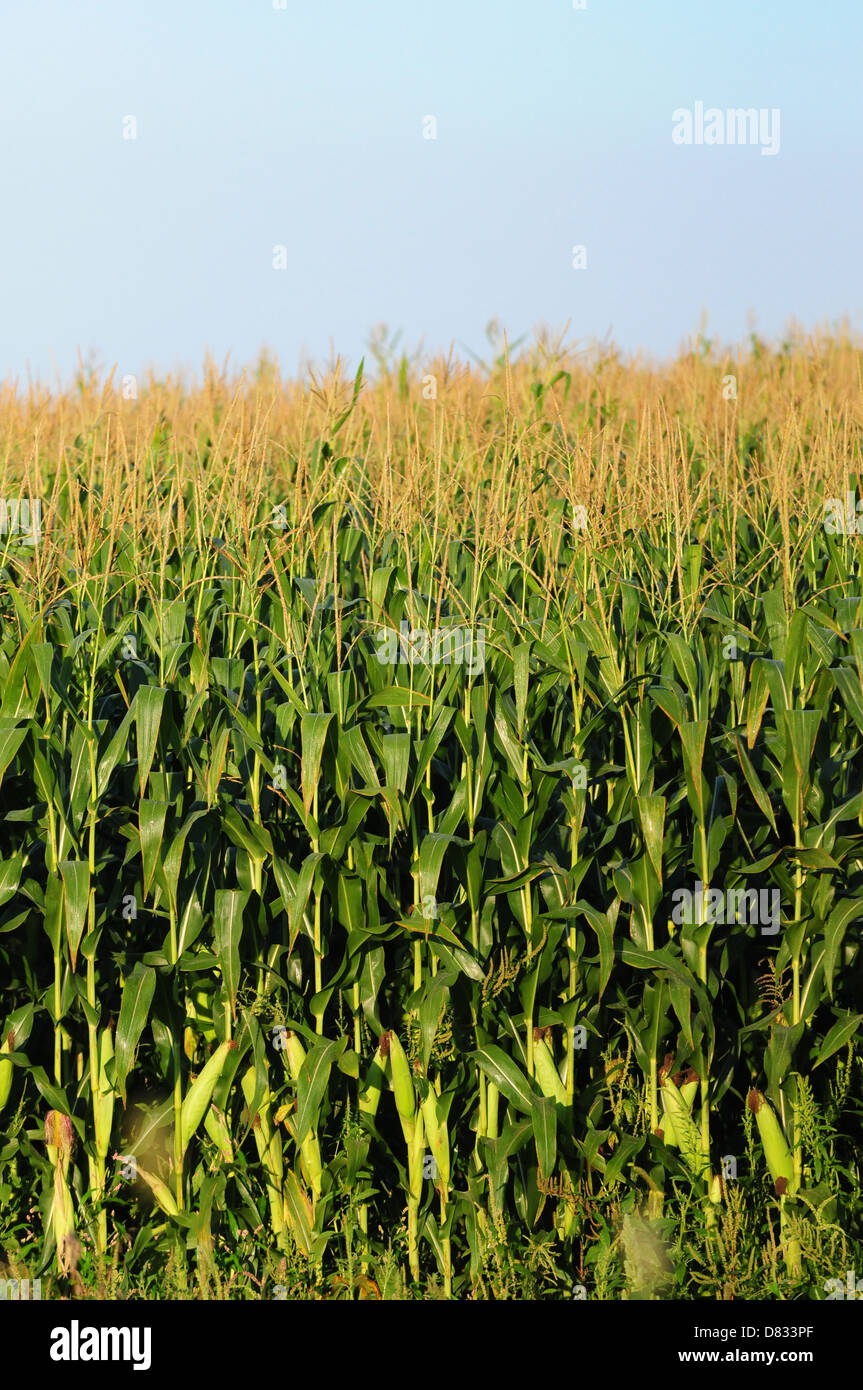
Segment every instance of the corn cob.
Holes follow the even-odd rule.
[[[391,1031],[388,1035],[388,1058],[394,1095],[404,1134],[409,1146],[413,1142],[417,1110],[417,1098],[408,1058],[396,1033]]]
[[[238,1045],[228,1038],[220,1044],[190,1087],[182,1102],[181,1117],[181,1135],[182,1149],[184,1153],[195,1133],[210,1103],[214,1089],[225,1064],[229,1052]]]
[[[61,1164],[55,1166],[54,1181],[54,1190],[52,1208],[52,1222],[55,1241],[62,1273],[62,1252],[67,1242],[75,1233],[75,1223],[71,1192]]]
[[[115,1091],[108,1079],[107,1064],[114,1058],[113,1038],[110,1028],[104,1028],[100,1035],[99,1044],[98,1093],[93,1100],[93,1108],[96,1151],[102,1163],[102,1170],[104,1174],[104,1163],[109,1150],[115,1098]]]
[[[13,1064],[9,1061],[0,1059],[0,1113],[8,1101],[11,1090],[13,1077]],[[10,1030],[0,1045],[0,1054],[12,1052],[14,1045],[14,1030]]]
[[[70,1117],[58,1111],[50,1110],[46,1117],[44,1131],[46,1144],[50,1160],[55,1167],[61,1166],[65,1178],[68,1173],[69,1165],[75,1142],[75,1131]]]
[[[667,1117],[669,1117],[685,1164],[696,1178],[707,1178],[705,1159],[701,1151],[701,1142],[699,1132],[691,1117],[690,1108],[680,1091],[671,1078],[667,1075],[662,1081],[663,1106]]]
[[[776,1114],[761,1092],[753,1088],[748,1095],[748,1107],[755,1116],[767,1164],[777,1195],[794,1195],[797,1189],[792,1154]]]
[[[281,1136],[270,1125],[271,1095],[267,1088],[259,1104],[257,1112],[252,1118],[253,1133],[260,1160],[267,1174],[267,1190],[274,1232],[278,1238],[284,1223],[284,1199],[282,1189],[284,1171]],[[247,1105],[251,1106],[255,1088],[255,1069],[253,1065],[243,1076],[241,1085]]]
[[[222,1158],[227,1162],[232,1162],[234,1157],[232,1139],[226,1123],[225,1115],[211,1102],[204,1118],[204,1123],[207,1134],[219,1150]]]
[[[367,1073],[358,1101],[360,1112],[374,1119],[379,1105],[382,1089],[386,1079],[387,1053],[381,1040],[378,1045]]]
[[[438,1116],[438,1096],[431,1085],[421,1107],[425,1130],[436,1164],[438,1180],[442,1193],[446,1193],[450,1180],[450,1150],[447,1123]]]
[[[168,1186],[159,1178],[136,1163],[136,1175],[141,1178],[150,1188],[158,1205],[169,1216],[178,1215],[178,1206]]]
[[[311,1187],[315,1200],[320,1197],[322,1189],[323,1166],[317,1133],[314,1125],[307,1133],[300,1144],[301,1168],[304,1177]],[[300,1039],[295,1033],[287,1031],[285,1050],[293,1080],[298,1081],[307,1055]],[[290,1118],[290,1107],[282,1107],[276,1118],[276,1123],[283,1119],[294,1137],[296,1137]]]
[[[672,1054],[667,1054],[659,1075],[663,1114],[660,1129],[661,1137],[667,1148],[679,1148],[680,1144],[675,1128],[669,1100],[670,1093],[665,1090],[664,1084],[672,1069],[673,1063]],[[699,1078],[692,1068],[688,1068],[686,1073],[679,1073],[672,1079],[680,1093],[688,1114],[692,1115],[692,1110],[699,1087]]]
[[[54,1167],[54,1185],[51,1215],[53,1231],[57,1252],[58,1267],[62,1273],[64,1269],[64,1252],[68,1241],[75,1236],[74,1212],[71,1193],[68,1182],[68,1169],[75,1141],[75,1133],[70,1117],[52,1109],[46,1116],[44,1132],[48,1155]]]
[[[535,1076],[544,1096],[555,1100],[564,1106],[567,1102],[566,1088],[560,1076],[547,1039],[549,1030],[545,1029],[534,1029],[534,1062]]]

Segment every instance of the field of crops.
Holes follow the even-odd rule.
[[[707,342],[663,367],[571,353],[543,338],[519,358],[471,368],[452,360],[380,362],[373,380],[332,368],[304,384],[283,380],[267,358],[243,378],[209,364],[202,385],[152,379],[130,390],[83,373],[74,390],[0,392],[0,1255],[2,1274],[90,1297],[821,1299],[863,1261],[863,1071],[858,1036],[863,1014],[863,616],[858,527],[863,351],[837,333],[721,354]]]

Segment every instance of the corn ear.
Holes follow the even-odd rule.
[[[107,1074],[107,1065],[114,1057],[113,1037],[110,1028],[104,1028],[101,1033],[99,1039],[98,1095],[93,1099],[93,1107],[95,1138],[97,1154],[104,1161],[108,1154],[111,1134],[115,1097],[114,1087],[110,1084]]]
[[[773,1109],[760,1091],[753,1089],[749,1092],[747,1103],[755,1117],[767,1164],[777,1195],[794,1195],[797,1187],[794,1174],[793,1158],[784,1133]]]
[[[413,1131],[408,1143],[409,1195],[417,1205],[422,1197],[423,1169],[423,1162],[425,1147],[425,1135],[422,1111],[418,1110],[416,1119],[413,1123]]]
[[[317,1133],[313,1127],[306,1135],[300,1145],[301,1170],[306,1182],[310,1185],[315,1200],[321,1195],[322,1187],[323,1166]],[[288,1058],[289,1068],[294,1079],[298,1080],[306,1055],[305,1050],[296,1034],[288,1033],[285,1049]],[[289,1104],[280,1107],[275,1116],[275,1124],[284,1122],[295,1141],[297,1136],[290,1117],[295,1105]]]
[[[301,1144],[301,1169],[305,1178],[312,1190],[315,1200],[321,1196],[323,1167],[318,1137],[314,1131],[310,1131]]]
[[[304,1138],[300,1146],[301,1162],[301,1170],[312,1191],[315,1200],[321,1196],[323,1167],[319,1143],[316,1131],[312,1128]],[[298,1081],[307,1053],[297,1033],[287,1031],[285,1050],[287,1055],[290,1072],[294,1081]],[[290,1119],[286,1116],[286,1122],[290,1129]]]
[[[410,1064],[396,1032],[389,1032],[388,1037],[388,1058],[393,1089],[398,1111],[409,1142],[412,1137],[417,1111],[417,1099]],[[406,1127],[410,1126],[410,1136]]]
[[[700,1087],[700,1082],[697,1076],[694,1080],[686,1081],[679,1089],[681,1095],[691,1115],[694,1103]]]
[[[306,1056],[305,1049],[298,1035],[288,1030],[286,1037],[285,1052],[287,1056],[292,1079],[297,1082]]]
[[[236,1048],[237,1044],[230,1040],[225,1040],[219,1045],[189,1089],[182,1103],[181,1116],[181,1130],[182,1148],[184,1152],[201,1122],[210,1103],[215,1086],[220,1076],[230,1050]]]
[[[690,1114],[690,1109],[676,1085],[670,1077],[665,1077],[662,1083],[662,1094],[665,1117],[670,1119],[684,1162],[694,1177],[707,1177],[699,1132]]]
[[[311,1253],[314,1221],[314,1211],[307,1194],[303,1189],[294,1171],[289,1169],[286,1175],[284,1188],[283,1219],[285,1224],[292,1234],[301,1252],[306,1256]]]
[[[204,1123],[207,1134],[219,1150],[223,1159],[228,1162],[232,1162],[234,1157],[232,1140],[226,1122],[224,1114],[211,1102],[204,1118]]]
[[[534,1048],[534,1066],[536,1079],[544,1096],[565,1105],[567,1101],[566,1089],[559,1073],[546,1037],[535,1035]]]
[[[253,1132],[260,1160],[275,1184],[280,1188],[284,1173],[281,1137],[271,1126],[270,1117],[272,1100],[269,1090],[265,1090],[258,1107],[257,1114],[252,1117]],[[247,1105],[250,1106],[255,1087],[255,1067],[250,1067],[243,1077],[241,1085]]]
[[[364,1084],[359,1096],[359,1111],[373,1119],[376,1115],[386,1077],[387,1056],[380,1042],[367,1072]]]
[[[673,1117],[669,1109],[669,1105],[666,1098],[670,1093],[665,1091],[664,1079],[661,1090],[663,1113],[660,1126],[664,1144],[670,1148],[680,1148],[679,1140],[675,1129]],[[687,1113],[691,1115],[695,1099],[699,1089],[699,1081],[697,1077],[693,1080],[687,1081],[678,1088],[680,1096],[686,1108]]]
[[[46,1114],[44,1133],[49,1158],[55,1168],[62,1168],[64,1179],[67,1174],[75,1140],[75,1131],[70,1117],[58,1111],[52,1110]]]
[[[0,1056],[0,1113],[8,1101],[11,1090],[13,1077],[13,1064]],[[10,1030],[0,1045],[0,1054],[13,1051],[14,1035],[14,1030]]]
[[[63,1251],[67,1239],[75,1234],[75,1223],[71,1192],[61,1162],[55,1166],[52,1212],[52,1221],[54,1236],[59,1258],[59,1252]]]
[[[438,1116],[438,1097],[431,1085],[421,1107],[425,1130],[432,1153],[435,1159],[439,1183],[444,1191],[449,1187],[450,1177],[450,1150],[447,1123]]]
[[[265,1170],[267,1191],[274,1233],[278,1238],[284,1226],[284,1200],[282,1186],[284,1172],[282,1142],[280,1134],[271,1126],[270,1119],[272,1096],[267,1088],[260,1102],[257,1112],[252,1118],[253,1134],[260,1161]],[[251,1107],[255,1089],[255,1067],[251,1066],[244,1075],[241,1084],[247,1106]]]
[[[664,1096],[663,1099],[663,1114],[661,1118],[659,1129],[663,1144],[669,1148],[679,1148],[680,1146],[671,1115],[665,1106]]]
[[[136,1163],[136,1173],[150,1188],[158,1205],[170,1217],[178,1214],[178,1206],[170,1190],[162,1180]]]

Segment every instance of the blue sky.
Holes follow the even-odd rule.
[[[120,373],[200,367],[206,351],[237,365],[253,362],[266,345],[289,373],[305,358],[325,363],[332,349],[355,367],[375,323],[402,331],[402,347],[484,354],[486,323],[496,317],[513,339],[544,323],[581,346],[609,338],[626,351],[670,355],[707,318],[707,334],[723,342],[781,334],[792,318],[808,328],[847,318],[863,328],[860,258],[863,11],[857,4],[760,1],[591,0],[579,11],[567,0],[367,0],[288,0],[283,10],[264,0],[42,0],[5,8],[0,19],[0,128],[3,192],[0,232],[0,377],[70,380],[80,354]],[[781,145],[774,157],[753,146],[674,145],[671,113],[699,102],[706,107],[780,109]],[[572,269],[574,245],[586,246],[587,268]],[[287,270],[272,268],[276,245],[286,247]],[[437,139],[422,138],[427,115],[437,121]],[[127,115],[137,122],[136,140],[122,138]]]

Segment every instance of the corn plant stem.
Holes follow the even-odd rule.
[[[479,1151],[479,1140],[487,1136],[487,1081],[484,1071],[477,1065],[477,1075],[479,1106],[476,1143],[473,1150],[472,1160],[478,1173],[483,1169]],[[461,780],[465,782],[466,792],[468,827],[468,839],[474,843],[476,810],[474,802],[472,762],[463,756],[461,766]],[[471,940],[475,957],[480,954],[480,933],[479,908],[471,908]],[[463,713],[466,726],[470,729],[472,720],[470,700],[470,684],[465,689]],[[476,1005],[471,1002],[471,1014],[476,1044],[479,1048],[479,1017]]]
[[[658,1098],[657,1057],[653,1054],[650,1058],[649,1086],[650,1090],[650,1132],[654,1133],[658,1127],[659,1123]]]
[[[527,1074],[532,1077],[534,1073],[534,1019],[535,985],[530,996],[530,1002],[525,1011],[526,1047]],[[532,967],[532,900],[529,884],[522,891],[526,923],[526,932],[528,944],[528,961]]]
[[[412,806],[411,816],[414,844],[413,864],[414,868],[413,877],[413,915],[417,918],[421,900],[421,891],[419,861],[419,846],[417,832],[415,811]],[[418,938],[413,941],[413,986],[415,994],[422,990],[423,978],[422,941]],[[419,1012],[418,1007],[415,1011],[415,1018],[419,1019]]]
[[[578,739],[581,727],[581,713],[584,697],[577,694],[575,674],[566,627],[564,625],[566,655],[569,674],[570,693],[574,712],[574,727],[572,747],[572,756],[576,757],[578,750]],[[566,1090],[567,1102],[570,1107],[574,1104],[575,1040],[575,1020],[567,1030],[566,1065]],[[577,986],[577,929],[573,924],[569,931],[569,966],[568,999],[574,1002]],[[579,837],[577,809],[574,805],[573,816],[570,822],[570,873],[574,874],[578,861],[578,841]],[[558,598],[557,607],[560,615],[561,606]]]
[[[253,633],[253,654],[256,694],[256,713],[255,724],[259,742],[262,742],[262,692],[260,674],[260,666],[257,629]],[[253,769],[250,793],[253,818],[258,825],[262,824],[260,808],[261,766],[259,753],[256,748],[253,758]],[[260,892],[260,887],[256,884],[256,891]]]
[[[699,1074],[701,1151],[703,1172],[708,1191],[711,1183],[709,1086],[704,1049],[699,1042],[696,1054],[696,1067]],[[701,859],[700,871],[702,883],[701,909],[699,927],[704,927],[704,905],[709,888],[709,856],[707,832],[703,817],[699,823]],[[708,938],[699,941],[698,954],[698,977],[706,991],[708,980],[707,952],[708,946]]]
[[[97,779],[94,748],[91,740],[89,747],[91,797],[90,802],[88,848],[88,863],[90,886],[88,894],[88,934],[92,941],[87,957],[86,988],[89,1008],[88,1025],[89,1075],[94,1131],[96,1130],[96,1115],[99,1093],[99,1072],[98,1031],[95,1016],[97,1008],[95,974],[95,948],[93,944],[96,928],[95,879],[95,842]],[[93,1199],[98,1205],[96,1245],[99,1252],[104,1253],[107,1248],[107,1213],[104,1207],[105,1163],[101,1156],[90,1157],[90,1180]],[[92,723],[92,692],[91,688],[90,722]]]
[[[314,975],[315,991],[318,995],[322,990],[322,949],[321,926],[321,901],[319,892],[315,891],[314,902]],[[316,1031],[319,1035],[323,1033],[323,1011],[316,1015]]]
[[[321,899],[319,890],[316,885],[313,889],[314,907],[313,945],[314,953],[314,977],[315,993],[319,994],[322,990],[322,950],[321,927]],[[318,789],[317,783],[314,788],[312,813],[316,829],[316,833],[311,842],[313,853],[318,853],[319,841],[317,834],[319,808]],[[320,1011],[316,1016],[315,1028],[318,1035],[323,1035],[324,1011]]]
[[[792,955],[792,1026],[796,1026],[801,1020],[800,973],[802,948],[802,941]],[[793,1136],[792,1157],[795,1186],[798,1190],[802,1179],[802,1146],[799,1135],[799,1129],[796,1106],[791,1103]],[[795,867],[795,894],[794,917],[795,925],[801,921],[803,908],[802,900],[803,894],[804,873],[802,864],[798,861]],[[803,848],[801,828],[802,808],[795,820],[795,845],[798,849]],[[799,1246],[794,1262],[795,1267],[794,1272],[799,1272]]]
[[[62,1086],[62,1027],[60,1019],[62,992],[61,986],[62,974],[62,953],[54,952],[53,960],[54,968],[54,1074],[57,1085]],[[46,848],[46,866],[49,873],[56,879],[58,872],[58,848],[54,809],[50,793],[50,789],[46,789],[46,795],[49,836]]]
[[[361,1049],[361,1010],[360,987],[359,981],[355,981],[351,990],[351,1005],[353,1020],[353,1042],[354,1050],[359,1057]],[[355,867],[354,853],[353,846],[349,845],[347,849],[347,867],[349,872],[353,872]],[[358,1099],[361,1082],[358,1077],[356,1085],[356,1094]]]
[[[452,1266],[451,1239],[449,1235],[443,1235],[442,1242],[444,1272],[444,1295],[448,1298],[452,1298]],[[447,1199],[443,1191],[440,1196],[440,1220],[442,1228],[446,1220]]]
[[[572,1106],[574,1099],[574,1077],[575,1031],[576,1025],[574,1020],[567,1030],[566,1057],[566,1093],[568,1106]],[[577,987],[577,930],[574,924],[569,928],[568,941],[569,968],[568,989],[568,1001],[574,1001]],[[570,873],[574,872],[578,862],[577,835],[577,819],[575,815],[570,823]]]
[[[172,1042],[173,1096],[174,1144],[175,1197],[179,1211],[184,1209],[183,1190],[183,1172],[184,1156],[182,1144],[182,1106],[183,1096],[182,1087],[181,1054],[179,1036],[175,1029]]]
[[[55,951],[53,956],[54,970],[54,1071],[55,1081],[58,1086],[62,1086],[62,1025],[60,1020],[61,1006],[61,988],[62,966],[61,954]]]
[[[572,1106],[574,1099],[574,1079],[575,1033],[576,1025],[573,1021],[567,1030],[566,1063],[567,1073],[566,1082],[567,1105]],[[575,927],[571,926],[569,932],[568,948],[569,952],[569,966],[568,999],[574,1001],[577,984],[577,932]]]
[[[183,1178],[184,1156],[182,1140],[182,1106],[183,1098],[182,1055],[180,1043],[181,1027],[177,1025],[172,1031],[173,1117],[174,1123],[173,1150],[174,1163],[175,1197],[179,1211],[184,1210],[184,1185]],[[176,969],[178,954],[177,922],[174,908],[172,904],[169,909],[170,952],[172,966]]]
[[[794,952],[792,958],[792,1025],[796,1025],[800,1020],[801,1009],[800,988],[800,972],[802,948],[802,942]],[[795,924],[800,923],[802,916],[802,903],[804,878],[803,867],[798,858],[795,868],[795,895],[794,918]],[[795,848],[800,849],[804,848],[801,830],[801,817],[799,814],[795,819],[794,831],[795,835]]]

